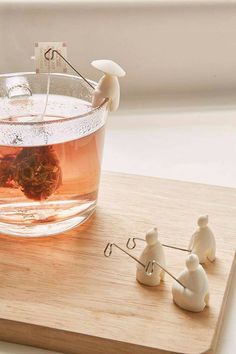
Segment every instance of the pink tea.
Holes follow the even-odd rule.
[[[49,154],[45,146],[37,147],[16,147],[0,146],[0,221],[11,223],[27,223],[60,221],[69,218],[94,206],[96,202],[100,173],[104,134],[104,126],[92,134],[76,140],[63,143],[50,145],[49,147],[55,157],[51,168],[55,175],[59,169],[60,176],[54,178],[55,186],[52,186],[52,193],[46,194],[40,197],[40,192],[46,189],[45,180],[34,182],[32,174],[36,174],[32,167],[35,161],[31,156],[37,153],[42,149],[42,155]],[[11,169],[11,165],[13,165],[12,169],[17,169],[22,175],[17,178],[11,177],[11,173],[6,171]],[[36,187],[40,189],[39,193],[35,192]],[[39,179],[41,174],[46,171],[39,171]],[[46,177],[46,181],[49,178],[50,171]],[[26,151],[21,160],[21,154]],[[13,162],[18,158],[18,163]]]

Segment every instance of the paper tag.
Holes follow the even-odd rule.
[[[50,48],[53,50],[57,50],[63,57],[67,58],[67,47],[65,43],[63,42],[36,42],[35,45],[35,69],[36,73],[45,73],[49,72],[49,60],[46,59],[44,55],[46,51]],[[65,62],[55,51],[53,54],[53,58],[52,56],[52,52],[49,52],[48,57],[52,58],[50,61],[50,72],[59,73],[66,73],[67,71],[67,67]]]

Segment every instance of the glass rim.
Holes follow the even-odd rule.
[[[0,119],[0,125],[47,125],[53,123],[63,123],[61,122],[66,121],[73,120],[88,117],[101,110],[105,106],[109,99],[105,98],[102,103],[98,106],[94,108],[90,107],[93,108],[88,112],[82,114],[69,117],[63,117],[63,119],[54,120],[40,121],[31,121],[27,122],[13,121],[4,121]],[[21,76],[26,75],[42,75],[47,77],[48,73],[24,72],[16,72],[14,73],[8,73],[0,74],[0,79],[6,77],[11,77],[21,75]],[[67,74],[61,73],[50,73],[50,76],[59,77],[63,77],[75,79],[84,82],[84,80],[80,77],[76,75]],[[95,86],[97,85],[97,82],[86,78],[86,80]]]

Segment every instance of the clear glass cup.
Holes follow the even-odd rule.
[[[61,233],[82,223],[90,217],[95,209],[98,193],[104,137],[105,124],[107,116],[107,100],[95,109],[91,107],[92,88],[80,78],[76,76],[61,74],[50,74],[50,92],[45,113],[46,94],[48,74],[19,73],[0,75],[0,233],[17,236],[30,237],[41,237]]]

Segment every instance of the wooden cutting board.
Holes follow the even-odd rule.
[[[0,238],[0,339],[68,353],[91,354],[132,354],[183,353],[193,354],[213,352],[216,345],[235,261],[236,229],[236,190],[227,188],[130,175],[107,173],[103,173],[99,201],[96,213],[86,224],[65,234],[47,239],[31,240],[20,240],[4,237]],[[105,258],[102,253],[107,242],[114,242],[124,247],[129,235],[143,237],[147,229],[157,225],[161,242],[186,248],[191,235],[196,226],[197,216],[208,213],[210,225],[214,231],[217,242],[217,258],[215,262],[206,264],[205,269],[209,277],[211,299],[209,308],[200,313],[192,313],[179,309],[172,301],[171,291],[172,279],[167,276],[165,280],[159,287],[151,288],[139,285],[135,279],[136,262],[114,248],[111,258]],[[168,269],[176,275],[184,268],[186,253],[166,248]],[[140,242],[137,248],[130,252],[134,255],[139,255],[143,246]]]

